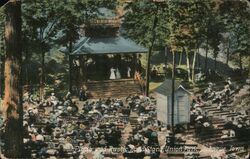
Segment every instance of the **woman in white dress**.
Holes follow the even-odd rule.
[[[130,78],[131,76],[131,68],[129,67],[127,67],[127,77]]]
[[[111,75],[110,73],[110,79],[116,79],[115,71],[117,70],[112,67],[110,70]]]
[[[116,70],[116,79],[121,79],[121,75],[118,68]]]

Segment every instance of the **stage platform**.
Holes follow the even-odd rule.
[[[137,81],[133,79],[117,79],[115,80],[94,81],[89,81],[86,83],[87,89],[89,93],[89,98],[96,99],[100,98],[117,97],[121,98],[122,97],[126,97],[131,94],[135,94],[137,93],[142,94],[142,90],[139,81]]]

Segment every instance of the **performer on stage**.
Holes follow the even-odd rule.
[[[131,69],[128,65],[127,70],[127,77],[130,78],[131,76]]]
[[[110,73],[110,79],[116,79],[116,77],[115,73],[116,69],[115,70],[112,66],[110,70],[111,75]]]

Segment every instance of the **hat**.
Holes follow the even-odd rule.
[[[80,129],[83,129],[87,127],[83,124],[80,124]]]
[[[110,123],[108,122],[104,123],[107,125],[110,125]]]
[[[103,135],[102,134],[100,138],[103,139],[106,137]]]
[[[58,106],[57,109],[62,110],[63,108],[63,106]]]
[[[61,129],[58,127],[56,127],[55,130],[55,132],[61,132]]]
[[[223,130],[222,132],[224,135],[228,133],[228,130]]]
[[[90,136],[90,133],[88,132],[84,135],[89,136]]]
[[[67,111],[72,111],[72,107],[70,105],[68,108],[67,106]]]
[[[68,136],[66,139],[66,141],[71,142],[72,139]]]
[[[98,137],[99,136],[95,133],[93,136],[94,139],[97,139]]]
[[[133,150],[135,147],[134,145],[130,144],[129,143],[128,147]]]
[[[155,132],[152,132],[151,135],[153,137],[157,137],[159,135]]]
[[[209,127],[211,125],[207,122],[204,122],[203,125],[205,127]]]
[[[112,132],[112,130],[111,129],[107,129],[107,134],[111,134]]]

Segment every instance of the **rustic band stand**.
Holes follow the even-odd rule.
[[[120,97],[124,97],[130,94],[138,93],[142,93],[142,90],[139,84],[140,82],[134,78],[135,71],[141,70],[138,61],[139,54],[146,53],[149,51],[143,47],[138,45],[130,39],[123,37],[119,35],[120,21],[119,17],[113,17],[100,20],[100,19],[92,22],[88,25],[83,28],[84,32],[84,36],[80,38],[78,42],[73,45],[72,52],[66,50],[60,50],[63,52],[69,52],[70,80],[70,90],[74,93],[78,92],[79,89],[82,88],[86,89],[90,94],[90,98],[109,97],[114,95]],[[109,79],[109,76],[111,67],[120,68],[129,66],[131,70],[131,77],[124,76],[124,68],[121,78],[112,80]]]

